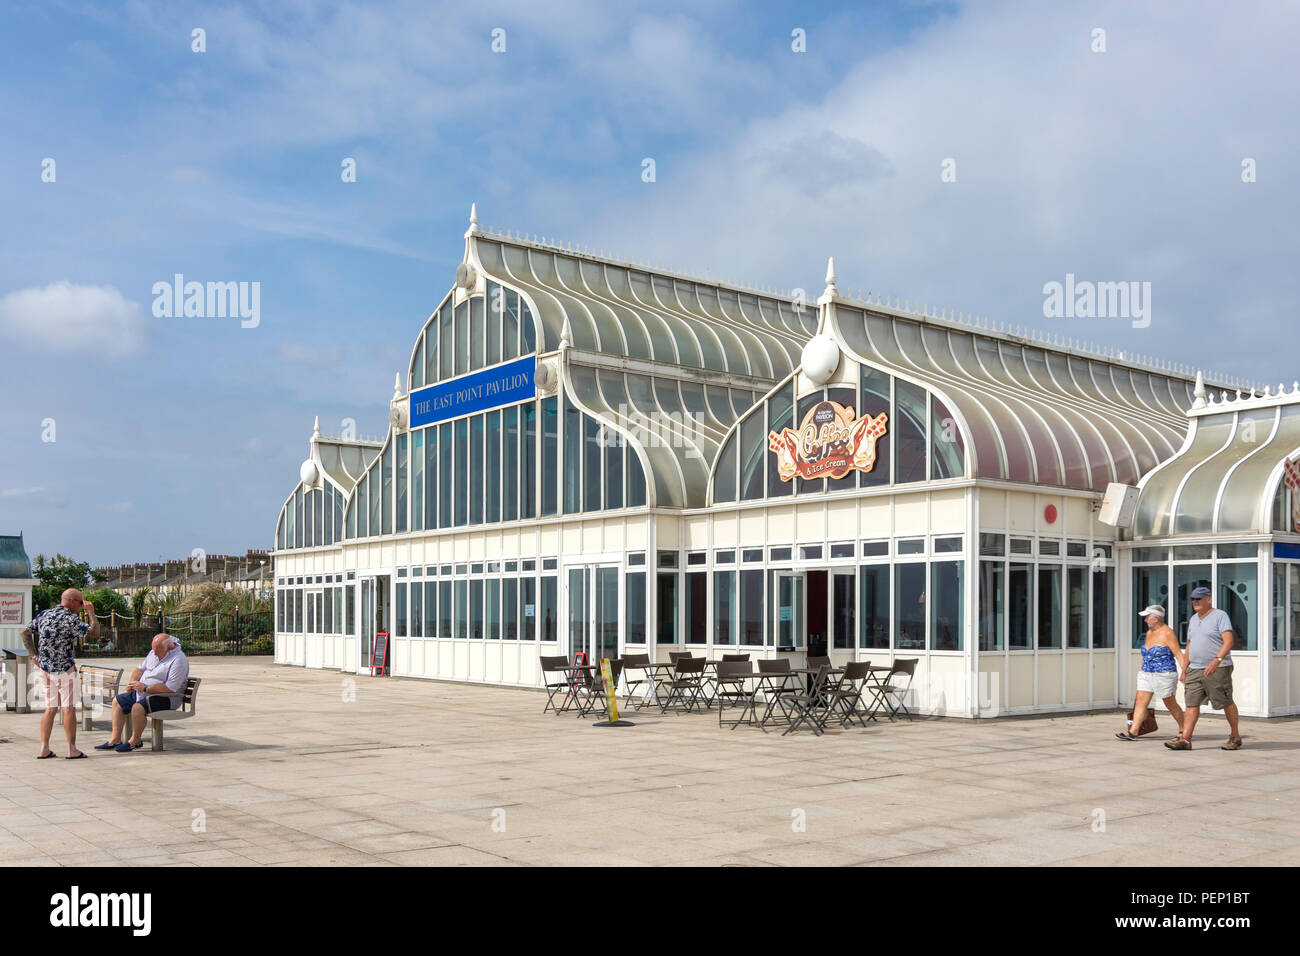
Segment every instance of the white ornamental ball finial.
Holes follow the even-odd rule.
[[[803,374],[815,385],[823,385],[833,376],[840,363],[842,353],[837,343],[829,335],[817,335],[810,340],[803,350],[801,360]]]
[[[316,464],[312,458],[304,461],[300,467],[300,478],[304,486],[312,487],[317,483],[319,476],[319,472]]]

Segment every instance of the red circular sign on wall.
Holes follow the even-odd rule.
[[[1058,515],[1057,509],[1055,505],[1050,504],[1045,507],[1044,515],[1045,519],[1048,524],[1054,524]]]

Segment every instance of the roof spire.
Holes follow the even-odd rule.
[[[1193,408],[1201,408],[1206,406],[1206,391],[1203,378],[1202,371],[1198,369],[1193,393],[1194,397]]]
[[[314,422],[313,439],[319,438],[320,436],[319,416],[317,415]]]
[[[476,203],[471,203],[470,223],[465,235],[466,238],[480,234],[480,230],[476,208]]]
[[[560,342],[559,344],[561,349],[571,348],[572,344],[572,331],[569,317],[566,315],[562,328]]]
[[[394,393],[394,399],[400,398],[402,393],[401,389],[400,372],[395,372]]]

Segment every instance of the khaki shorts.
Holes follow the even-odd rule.
[[[53,674],[37,668],[44,694],[47,709],[75,707],[80,697],[80,681],[78,671],[74,668],[62,673]]]
[[[1189,669],[1186,676],[1185,691],[1185,707],[1200,707],[1208,699],[1215,710],[1221,710],[1233,703],[1232,666],[1219,666],[1212,675],[1206,676],[1204,669]]]

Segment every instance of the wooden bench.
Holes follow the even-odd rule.
[[[114,698],[119,694],[123,669],[95,665],[81,664],[78,668],[81,691],[82,724],[85,731],[91,731],[93,727],[92,715],[97,702],[103,705],[110,714]],[[62,721],[62,708],[59,712],[60,724]],[[95,700],[98,691],[100,700]]]
[[[201,679],[190,677],[187,682],[183,697],[181,709],[160,711],[146,715],[152,731],[151,744],[151,751],[164,751],[164,721],[171,720],[181,720],[195,716],[195,703],[197,692]]]

